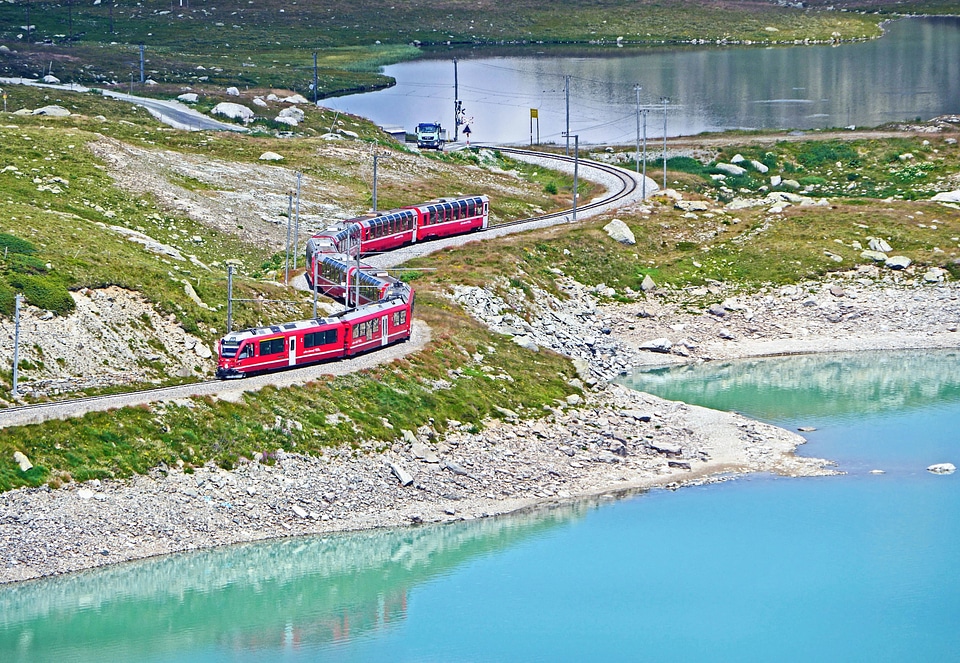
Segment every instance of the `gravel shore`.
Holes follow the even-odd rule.
[[[833,473],[829,461],[794,456],[802,436],[736,415],[668,401],[609,383],[626,366],[813,351],[960,347],[960,290],[954,284],[928,283],[908,273],[891,275],[853,271],[826,283],[814,283],[734,296],[719,287],[696,292],[649,292],[626,304],[603,304],[593,290],[569,281],[565,300],[544,297],[530,322],[520,323],[520,302],[506,302],[485,291],[467,288],[454,295],[475,316],[524,345],[556,348],[575,358],[584,395],[571,397],[535,421],[519,421],[508,410],[478,433],[453,421],[446,436],[428,428],[407,432],[383,454],[339,449],[316,458],[278,452],[274,464],[249,461],[228,472],[209,465],[189,474],[175,468],[159,468],[128,481],[95,481],[58,488],[20,489],[0,495],[0,582],[12,582],[173,552],[276,537],[471,519],[607,493],[616,494],[722,480],[747,472],[772,472],[795,477]],[[690,296],[703,304],[703,312],[691,312]]]

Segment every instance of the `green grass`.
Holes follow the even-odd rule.
[[[763,195],[771,188],[770,177],[778,174],[783,180],[795,180],[802,186],[804,195],[817,197],[925,199],[942,190],[953,188],[949,179],[960,167],[960,147],[945,141],[947,137],[933,133],[928,135],[856,140],[827,140],[781,141],[772,146],[745,143],[723,148],[710,163],[702,163],[687,157],[668,160],[668,170],[693,176],[683,179],[683,188],[727,201],[746,195]],[[726,174],[722,180],[713,180],[710,176],[723,173],[714,166],[721,162],[729,162],[736,154],[740,154],[748,161],[737,164],[747,169],[746,174],[735,177]],[[765,173],[750,165],[749,161],[757,161],[770,169]],[[663,165],[661,161],[648,166],[655,171]],[[784,184],[779,189],[797,192]]]

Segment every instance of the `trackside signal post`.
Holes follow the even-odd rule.
[[[538,108],[530,108],[530,141],[531,147],[533,144],[533,130],[534,120],[536,120],[536,126],[537,144],[539,145],[540,141],[539,130],[539,125]]]

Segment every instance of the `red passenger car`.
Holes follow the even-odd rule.
[[[281,369],[347,357],[409,339],[411,330],[414,296],[413,288],[401,283],[387,288],[381,301],[327,317],[243,330],[228,334],[219,341],[217,377],[222,379],[243,377],[250,374]]]

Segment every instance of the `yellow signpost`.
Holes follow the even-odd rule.
[[[536,118],[537,132],[537,145],[540,141],[539,136],[539,125],[538,108],[530,108],[530,144],[533,145],[533,122]]]

